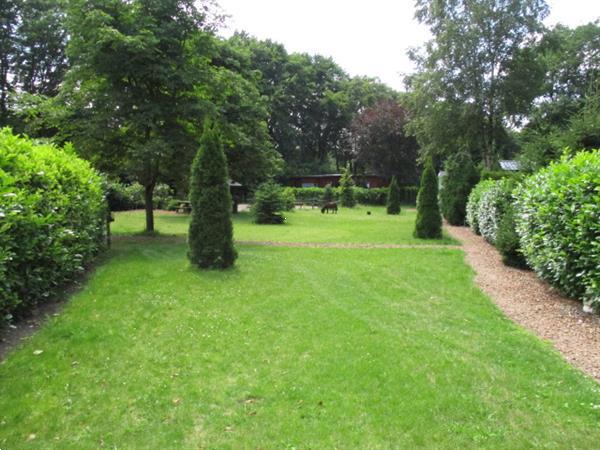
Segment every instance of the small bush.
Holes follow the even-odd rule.
[[[286,211],[290,211],[294,210],[295,207],[296,197],[294,189],[290,187],[285,187],[282,192],[282,196],[284,204],[284,210]]]
[[[438,199],[438,180],[430,157],[425,164],[425,168],[421,177],[420,188],[417,200],[417,216],[414,234],[416,238],[431,239],[438,239],[442,237],[442,221],[439,208]]]
[[[191,263],[201,268],[226,268],[233,265],[237,256],[233,243],[233,227],[231,218],[232,204],[226,160],[221,139],[217,130],[206,122],[200,143],[200,148],[193,162],[190,181],[190,201],[192,209],[192,213],[188,237],[189,250],[188,255]]]
[[[481,234],[478,219],[479,205],[483,194],[495,184],[493,180],[483,180],[474,187],[469,195],[466,207],[466,221],[473,232],[479,235]]]
[[[107,210],[103,189],[103,179],[90,167],[89,163],[78,158],[70,146],[66,146],[62,149],[49,145],[38,145],[28,139],[14,136],[8,128],[0,131],[0,322],[23,314],[34,305],[48,300],[58,293],[62,286],[84,270],[84,268],[105,245]]]
[[[463,153],[459,153],[449,157],[445,163],[445,169],[446,175],[440,193],[441,208],[444,218],[452,225],[464,225],[466,217],[466,207],[471,190],[477,184],[479,177],[469,154]]]
[[[259,186],[255,193],[252,208],[252,213],[257,224],[281,224],[286,220],[282,213],[285,209],[285,200],[282,187],[273,181],[267,181]]]
[[[571,159],[565,157],[527,178],[516,191],[516,227],[523,253],[529,265],[542,278],[572,297],[582,299],[586,305],[600,307],[600,150],[579,153]]]
[[[400,213],[401,209],[400,203],[401,199],[401,194],[395,177],[393,177],[388,188],[387,202],[386,203],[387,214],[396,215]]]
[[[340,179],[340,198],[342,206],[353,208],[356,204],[356,200],[354,194],[354,184],[349,164],[344,170]]]
[[[323,191],[322,199],[322,203],[325,204],[333,202],[335,199],[335,195],[332,187],[331,184],[327,184]]]

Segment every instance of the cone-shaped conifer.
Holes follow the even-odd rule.
[[[387,204],[386,203],[387,210],[387,214],[396,215],[400,213],[401,209],[400,203],[401,197],[401,193],[395,176],[393,176],[388,189]]]
[[[189,249],[188,255],[191,263],[202,268],[219,268],[223,269],[233,265],[237,255],[233,243],[233,230],[231,218],[232,202],[230,191],[226,159],[219,133],[215,128],[207,123],[204,128],[199,150],[193,162],[190,183],[190,199],[192,210],[192,214],[188,237]]]
[[[438,239],[442,237],[442,231],[441,227],[442,223],[438,201],[438,179],[434,169],[432,160],[430,158],[426,161],[425,166],[420,182],[420,187],[417,199],[417,216],[414,234],[416,238],[433,239]]]

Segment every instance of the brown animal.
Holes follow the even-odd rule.
[[[321,209],[321,213],[325,213],[325,212],[329,213],[330,210],[333,213],[337,214],[338,210],[338,208],[337,203],[333,202],[328,202],[330,203],[326,203]]]

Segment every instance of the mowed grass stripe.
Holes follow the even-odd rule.
[[[258,225],[254,223],[250,213],[244,212],[233,215],[234,237],[237,241],[247,241],[338,244],[373,244],[420,245],[456,245],[460,243],[445,234],[442,240],[426,240],[414,238],[413,234],[416,216],[416,210],[407,208],[402,210],[401,215],[387,215],[384,207],[375,206],[359,206],[353,209],[341,208],[338,214],[321,214],[318,209],[305,209],[286,213],[286,225]],[[165,235],[187,235],[190,216],[156,211],[155,216],[156,231]],[[112,230],[115,235],[130,235],[143,232],[145,221],[143,211],[126,211],[115,213],[115,221],[112,225]]]
[[[523,447],[593,448],[600,438],[600,387],[567,364],[551,348],[509,321],[472,285],[472,273],[458,250],[412,249],[309,249],[242,246],[236,268],[223,272],[198,272],[187,265],[185,244],[158,241],[153,244],[117,241],[110,261],[99,268],[83,291],[75,296],[62,315],[55,318],[0,366],[0,447],[13,448],[202,448],[274,448]]]

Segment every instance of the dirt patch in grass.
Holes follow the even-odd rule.
[[[505,266],[498,251],[481,237],[476,235],[467,227],[446,226],[449,234],[462,242],[467,261],[476,272],[476,283],[500,308],[508,317],[536,334],[543,339],[550,341],[559,352],[573,365],[600,381],[600,316],[583,313],[581,302],[567,298],[557,292],[530,271],[521,270]]]

